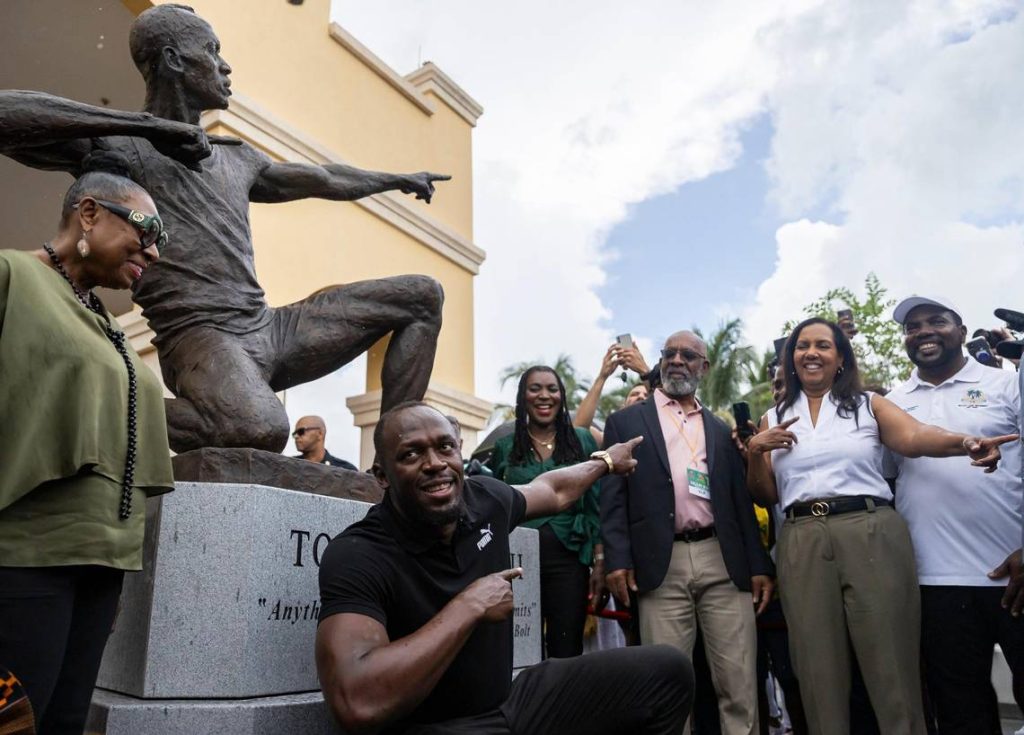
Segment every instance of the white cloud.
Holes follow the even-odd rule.
[[[755,41],[764,28],[811,2],[702,4],[698,8],[669,0],[639,4],[604,1],[553,3],[532,1],[505,6],[461,0],[335,2],[334,18],[401,73],[411,70],[419,60],[434,60],[485,106],[485,114],[474,134],[476,240],[489,254],[477,284],[477,391],[485,397],[497,398],[496,376],[504,364],[571,353],[581,371],[593,375],[613,334],[602,324],[607,313],[595,291],[604,281],[609,254],[602,247],[607,232],[627,216],[627,206],[730,167],[740,153],[738,138],[741,125],[760,111],[775,74],[772,59],[764,57]]]
[[[1024,172],[1024,23],[1010,2],[852,0],[709,3],[593,1],[499,5],[463,0],[335,0],[334,17],[401,73],[412,70],[420,60],[433,60],[485,105],[486,112],[474,134],[476,239],[489,256],[477,283],[477,392],[497,399],[496,374],[506,364],[570,353],[584,372],[593,374],[612,335],[603,324],[607,313],[596,293],[614,255],[603,247],[607,232],[629,215],[627,206],[731,167],[740,155],[739,133],[756,115],[770,113],[776,132],[768,165],[773,183],[772,200],[789,221],[776,234],[776,270],[755,292],[752,304],[731,311],[745,316],[750,337],[765,344],[800,307],[832,286],[860,287],[867,272],[875,271],[894,295],[935,290],[960,300],[969,321],[988,324],[993,306],[1014,306],[1021,278]]]
[[[774,274],[759,288],[757,300],[746,312],[752,336],[773,336],[784,318],[796,316],[786,305],[799,307],[833,286],[861,287],[865,275],[873,270],[896,299],[911,293],[944,293],[958,302],[971,326],[993,326],[992,308],[1015,305],[1024,268],[1022,245],[1024,146],[1024,87],[1018,74],[1024,59],[1024,19],[1008,17],[1005,3],[942,5],[851,2],[834,4],[776,29],[770,40],[783,70],[769,99],[777,126],[770,166],[776,185],[774,194],[784,211],[799,215],[827,205],[837,225],[780,229],[777,238],[778,258]]]
[[[822,284],[830,282],[827,264],[833,262],[840,242],[841,228],[827,223],[801,220],[782,226],[777,233],[777,257],[774,275],[758,287],[755,303],[743,315],[747,333],[760,346],[769,347],[772,339],[779,336],[782,325],[800,311],[801,307],[822,295]]]

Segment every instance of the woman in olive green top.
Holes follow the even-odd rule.
[[[148,193],[122,175],[123,161],[102,152],[85,160],[82,174],[66,194],[59,231],[53,240],[34,252],[0,250],[0,466],[0,664],[22,681],[37,717],[39,733],[82,732],[105,643],[113,623],[124,572],[141,569],[146,496],[170,491],[173,485],[160,382],[135,354],[120,328],[91,291],[94,286],[128,289],[157,257],[164,230]]]
[[[584,629],[592,563],[594,579],[603,579],[603,555],[600,550],[599,486],[595,483],[572,508],[557,515],[533,520],[520,525],[540,529],[541,612],[545,625],[545,647],[547,657],[570,657],[582,654]],[[564,400],[565,390],[560,377],[548,366],[535,366],[528,369],[519,380],[514,434],[498,439],[489,463],[498,478],[512,485],[525,485],[544,472],[586,460],[598,448],[588,429],[574,429]]]

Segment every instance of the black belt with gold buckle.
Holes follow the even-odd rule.
[[[872,496],[853,496],[791,505],[785,511],[785,517],[790,518],[797,518],[810,516],[821,517],[865,510],[873,511],[876,507],[887,507],[891,505],[891,501]]]

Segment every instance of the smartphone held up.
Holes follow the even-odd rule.
[[[749,404],[746,402],[737,402],[732,405],[732,411],[738,435],[740,439],[745,441],[755,433],[751,425],[751,416]]]
[[[631,334],[625,333],[626,334],[621,334],[616,337],[616,344],[621,349],[631,349],[633,346],[633,340]],[[624,370],[620,375],[620,378],[624,384],[628,381],[628,373]]]

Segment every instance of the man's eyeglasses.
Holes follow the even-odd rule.
[[[295,430],[291,435],[296,438],[301,437],[307,432],[319,430],[319,427],[300,427]]]
[[[668,360],[674,359],[678,354],[685,362],[689,363],[706,360],[705,356],[691,350],[687,349],[666,348],[661,350],[661,359]]]
[[[94,199],[96,203],[135,227],[140,236],[140,246],[144,250],[156,244],[160,250],[168,243],[168,236],[158,215],[147,215],[106,200]],[[80,202],[74,206],[79,207]]]

